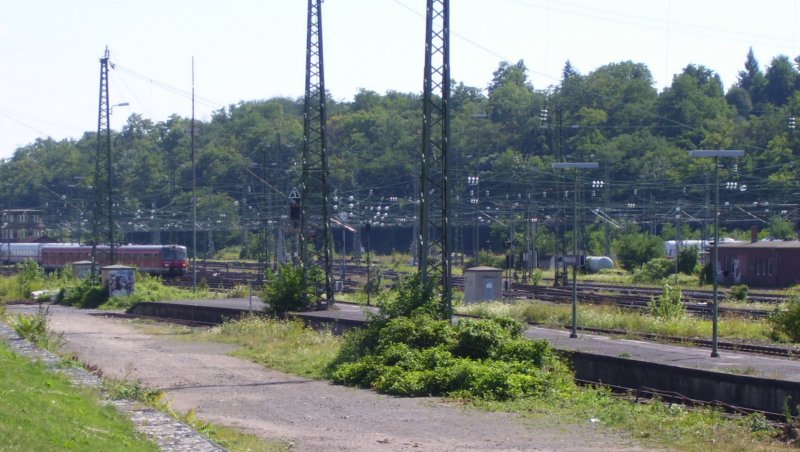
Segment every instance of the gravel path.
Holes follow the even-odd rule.
[[[552,424],[545,421],[532,422],[513,415],[464,409],[436,398],[397,398],[285,374],[230,356],[232,346],[183,341],[143,333],[142,328],[128,321],[94,316],[72,308],[52,307],[49,327],[62,336],[65,350],[75,353],[83,362],[96,367],[109,377],[134,381],[165,391],[167,399],[178,412],[185,412],[195,408],[198,418],[215,423],[235,427],[268,439],[282,439],[290,442],[296,451],[397,451],[414,449],[427,451],[570,450],[642,450],[634,442],[588,421],[580,425]],[[27,307],[13,307],[10,312],[23,310]]]

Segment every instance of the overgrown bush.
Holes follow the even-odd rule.
[[[648,305],[648,311],[650,315],[667,320],[682,319],[685,315],[685,306],[682,301],[682,296],[680,288],[673,287],[669,284],[664,284],[662,294],[657,297],[652,297]]]
[[[686,274],[693,274],[696,270],[698,263],[698,253],[696,249],[692,248],[684,248],[680,249],[677,255],[677,264],[678,272]]]
[[[108,301],[108,292],[107,288],[101,285],[93,284],[91,280],[87,278],[75,285],[66,287],[61,290],[55,301],[60,304],[82,308],[92,309],[96,308]]]
[[[662,257],[653,259],[644,264],[639,268],[634,271],[632,279],[634,283],[656,283],[660,282],[667,276],[674,274],[674,262]]]
[[[19,272],[17,281],[19,289],[19,294],[24,298],[29,298],[32,291],[38,290],[44,288],[45,275],[43,270],[34,260],[27,259],[19,265],[21,271]]]
[[[747,302],[748,286],[743,284],[741,285],[735,285],[731,287],[728,291],[727,298],[733,301],[743,302]]]
[[[659,237],[643,233],[634,233],[621,236],[614,244],[615,253],[622,268],[631,271],[636,268],[655,258],[663,256],[664,252],[663,243]]]
[[[399,281],[395,299],[384,297],[377,302],[382,316],[387,318],[404,317],[410,317],[416,314],[426,314],[434,318],[442,319],[447,317],[446,308],[441,302],[441,295],[432,277],[424,285],[418,273]]]
[[[575,388],[572,377],[566,366],[555,354],[547,342],[527,340],[522,334],[524,325],[511,319],[499,318],[488,320],[461,321],[454,327],[447,316],[443,316],[440,304],[434,296],[433,287],[421,284],[417,275],[404,281],[394,302],[381,301],[381,314],[370,321],[367,328],[349,333],[337,358],[328,369],[329,376],[337,383],[373,388],[386,393],[405,396],[446,395],[494,400],[504,400],[555,392],[571,391]]]
[[[277,271],[272,273],[263,292],[263,298],[267,304],[266,310],[273,314],[283,314],[289,311],[307,309],[317,297],[317,287],[322,284],[323,276],[319,267],[309,268],[307,284],[303,285],[303,270],[301,266],[281,265]]]
[[[541,270],[537,268],[532,271],[530,277],[530,284],[534,286],[539,286],[541,283],[543,279],[543,274]]]
[[[769,321],[773,328],[773,339],[787,338],[793,342],[800,342],[800,297],[794,295],[786,305],[785,309],[774,312],[770,317]]]

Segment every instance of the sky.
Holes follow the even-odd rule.
[[[4,0],[0,5],[0,158],[10,158],[16,149],[40,138],[77,139],[86,131],[97,131],[100,60],[107,46],[114,68],[109,71],[110,104],[129,103],[112,109],[112,129],[119,130],[132,113],[161,122],[173,114],[191,117],[192,63],[193,59],[197,120],[209,120],[213,112],[240,102],[281,96],[300,98],[304,90],[307,2],[300,0],[32,0],[18,1]],[[629,60],[649,66],[659,92],[688,64],[701,64],[717,72],[726,88],[734,84],[751,46],[763,71],[776,55],[799,56],[800,1],[794,0],[454,0],[450,1],[451,78],[470,86],[486,88],[500,62],[524,60],[536,90],[557,84],[567,59],[580,74],[587,74],[605,64]],[[424,56],[425,0],[327,0],[321,5],[326,87],[336,101],[349,101],[361,88],[381,93],[392,91],[421,93]]]

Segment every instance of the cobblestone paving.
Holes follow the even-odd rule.
[[[197,431],[185,424],[176,421],[167,415],[137,402],[126,400],[114,400],[108,399],[104,402],[111,404],[120,412],[131,418],[137,430],[155,440],[161,450],[178,452],[187,451],[224,451],[224,449],[200,435]],[[40,349],[21,337],[9,326],[0,321],[0,340],[4,341],[19,355],[43,362],[52,371],[65,374],[72,380],[73,384],[95,388],[100,388],[102,383],[101,379],[87,371],[73,366],[63,366],[62,361],[57,355]]]

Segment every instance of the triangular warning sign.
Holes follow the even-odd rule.
[[[300,199],[301,197],[296,187],[293,187],[289,195],[289,199]]]

